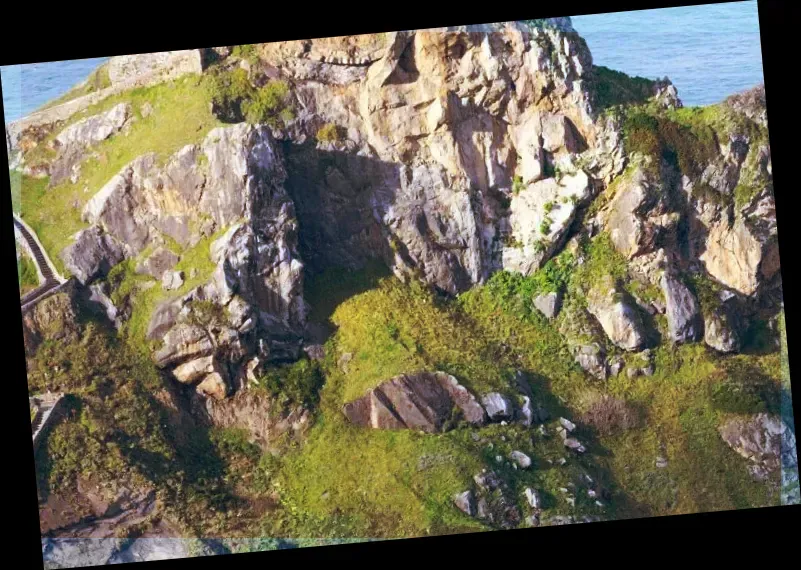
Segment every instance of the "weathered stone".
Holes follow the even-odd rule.
[[[428,433],[440,431],[447,428],[447,421],[451,419],[454,408],[458,408],[466,420],[474,425],[482,425],[486,420],[486,415],[474,397],[451,376],[443,373],[423,372],[411,375],[401,375],[384,382],[364,396],[344,405],[343,412],[352,423],[379,429],[419,429]]]
[[[777,471],[784,466],[792,468],[797,465],[797,457],[794,445],[789,445],[792,432],[781,419],[764,413],[760,413],[749,417],[737,417],[727,421],[719,429],[720,435],[726,443],[740,455],[751,462],[753,468],[752,473],[758,478],[764,478]]]
[[[162,276],[162,287],[166,290],[174,290],[179,288],[183,285],[184,281],[184,273],[181,271],[173,271],[165,271]]]
[[[486,394],[482,397],[481,402],[488,416],[491,421],[498,421],[511,419],[514,413],[513,407],[511,401],[505,396],[496,392]]]
[[[211,373],[214,372],[214,356],[205,356],[185,363],[180,365],[173,370],[174,377],[180,382],[186,384],[192,384]]]
[[[608,372],[605,360],[605,353],[599,344],[593,343],[594,344],[578,346],[575,351],[575,358],[578,364],[588,373],[600,380],[605,380],[607,376]]]
[[[624,295],[608,282],[603,282],[594,286],[588,296],[588,311],[597,318],[610,340],[622,349],[630,351],[640,349],[645,341],[644,331],[642,321],[636,311],[626,301]]]
[[[454,497],[454,502],[457,508],[469,516],[474,516],[476,513],[475,498],[472,491],[469,490],[458,494]]]
[[[698,341],[701,336],[701,320],[700,307],[692,292],[675,276],[666,271],[661,278],[661,286],[666,302],[666,309],[670,338],[675,343]]]
[[[524,490],[524,494],[531,508],[535,509],[539,509],[541,506],[541,499],[539,493],[534,489],[528,487]]]
[[[182,75],[203,73],[203,60],[201,50],[179,50],[175,51],[158,52],[110,57],[108,64],[108,75],[112,85],[128,82],[137,79],[142,79],[155,75],[162,75],[166,78],[176,78]]]
[[[173,268],[179,261],[180,257],[168,249],[162,247],[158,247],[144,260],[136,267],[136,272],[149,275],[160,280],[165,272]]]
[[[131,115],[130,103],[119,103],[106,112],[79,120],[62,131],[55,138],[56,145],[64,147],[72,145],[87,146],[103,141],[122,128]]]
[[[81,283],[86,284],[96,279],[105,277],[110,269],[125,258],[125,252],[123,246],[111,236],[96,227],[91,227],[77,233],[73,243],[62,251],[60,255],[68,271],[76,277]]]
[[[707,345],[720,352],[727,353],[735,352],[739,350],[741,342],[740,334],[734,325],[731,313],[725,307],[721,307],[707,314],[704,321],[704,340]]]
[[[518,467],[525,469],[531,465],[532,461],[530,457],[522,452],[516,450],[511,452],[510,457]]]
[[[220,400],[225,399],[228,394],[228,386],[220,373],[215,371],[209,374],[197,385],[196,390],[202,395]]]
[[[552,319],[556,317],[561,307],[561,294],[558,292],[551,292],[549,293],[541,294],[536,296],[533,301],[534,306],[548,319]]]
[[[154,354],[154,360],[158,366],[164,367],[194,358],[211,355],[214,347],[213,342],[206,332],[199,327],[183,323],[179,323],[163,336],[164,346]]]

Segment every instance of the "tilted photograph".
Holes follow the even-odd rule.
[[[572,524],[798,504],[799,488],[777,226],[757,2],[730,3],[204,48],[0,67],[42,552],[46,569]]]

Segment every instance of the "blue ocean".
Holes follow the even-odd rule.
[[[574,27],[587,40],[595,63],[628,73],[653,79],[667,76],[673,81],[684,104],[690,106],[716,103],[733,93],[749,88],[763,81],[757,2],[752,1],[582,16],[573,16]],[[106,58],[94,58],[0,67],[5,121],[9,122],[26,115],[67,91],[82,80]]]

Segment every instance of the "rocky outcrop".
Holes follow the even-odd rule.
[[[187,74],[202,74],[204,60],[202,50],[179,50],[175,51],[160,52],[111,57],[108,62],[108,74],[112,87],[118,84],[126,84],[133,80],[156,75],[161,75],[172,78]]]
[[[643,162],[630,166],[628,170],[616,180],[610,190],[614,195],[603,215],[603,222],[617,250],[630,259],[656,250],[659,242],[671,241],[671,233],[675,231],[679,216],[672,212],[668,200],[668,193],[661,182],[648,167],[649,159],[645,159]]]
[[[611,341],[620,348],[630,351],[638,350],[643,347],[646,339],[642,320],[638,312],[626,299],[625,295],[615,285],[610,279],[594,285],[588,295],[588,302],[587,309],[598,321]]]
[[[536,270],[563,245],[567,232],[575,218],[578,207],[586,202],[592,195],[589,179],[582,170],[577,173],[564,177],[557,182],[553,177],[532,184],[512,197],[508,221],[510,232],[506,242],[510,244],[502,249],[503,268],[522,273],[527,275]]]
[[[80,338],[81,329],[79,323],[79,316],[81,312],[78,289],[74,281],[70,281],[60,290],[56,293],[43,299],[23,314],[22,322],[23,328],[23,338],[26,355],[32,356],[44,340],[67,343],[74,342]]]
[[[386,381],[362,397],[344,405],[343,412],[352,424],[381,429],[417,429],[429,433],[437,432],[447,428],[450,421],[454,419],[454,410],[458,409],[462,419],[474,425],[483,425],[487,419],[487,414],[475,397],[466,390],[453,376],[440,372],[421,372],[415,374],[401,375]]]
[[[178,255],[163,247],[157,247],[149,256],[137,265],[136,270],[137,273],[149,275],[157,279],[161,279],[164,273],[174,267],[180,259]]]
[[[661,286],[666,302],[666,315],[668,323],[670,338],[675,343],[698,341],[701,337],[702,331],[702,323],[700,307],[694,295],[684,283],[670,272],[664,272],[661,281]]]
[[[89,146],[107,139],[122,128],[131,115],[131,106],[127,103],[119,103],[106,112],[79,120],[63,130],[54,138],[55,147],[65,147],[73,145]]]
[[[60,252],[61,259],[69,272],[84,284],[106,276],[112,267],[123,260],[125,256],[124,245],[112,236],[95,226],[81,231],[77,233],[72,244]]]
[[[735,451],[750,462],[749,471],[757,480],[764,480],[784,467],[791,469],[797,466],[797,460],[794,437],[791,430],[781,419],[764,413],[760,413],[750,417],[738,417],[730,419],[720,427],[719,432],[724,441]]]
[[[314,268],[333,264],[357,267],[373,256],[385,260],[399,276],[419,278],[449,293],[460,293],[501,267],[530,273],[558,249],[579,206],[593,195],[596,177],[609,177],[622,166],[618,158],[591,150],[596,139],[619,145],[619,137],[606,135],[618,128],[613,121],[596,122],[582,78],[592,66],[585,42],[565,28],[511,23],[492,26],[493,33],[433,30],[263,45],[265,61],[275,68],[272,73],[292,81],[300,112],[283,135],[297,144],[287,146],[289,187],[302,226],[301,251],[304,258]],[[308,143],[323,124],[335,124],[347,137],[336,145]],[[576,157],[585,152],[592,156],[586,171],[576,166]],[[513,192],[515,176],[522,180],[521,192]]]

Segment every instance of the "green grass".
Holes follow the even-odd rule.
[[[18,280],[21,296],[36,288],[39,284],[39,276],[34,262],[23,249],[20,248],[20,254],[17,262],[18,276]]]
[[[88,109],[85,114],[71,118],[70,122],[104,111],[121,102],[130,102],[137,120],[133,122],[128,136],[119,133],[93,147],[99,158],[90,157],[82,164],[81,177],[75,185],[69,181],[48,190],[48,180],[21,177],[18,203],[21,216],[31,225],[59,271],[67,273],[57,253],[72,243],[72,235],[87,225],[81,221],[81,212],[86,202],[130,161],[152,151],[162,162],[185,145],[200,142],[211,129],[222,125],[209,111],[205,90],[199,88],[199,78],[188,77],[147,88],[138,88],[122,94],[115,95]],[[139,110],[146,103],[152,104],[153,112],[144,119]]]
[[[119,307],[129,295],[132,312],[121,333],[136,346],[152,348],[145,340],[148,324],[157,305],[169,299],[177,298],[208,281],[216,267],[210,256],[210,248],[212,243],[223,235],[228,228],[224,228],[201,240],[194,246],[182,251],[178,248],[176,252],[182,256],[173,271],[183,271],[185,280],[181,287],[173,291],[166,291],[161,287],[161,282],[148,275],[135,273],[135,267],[152,252],[152,248],[148,248],[135,258],[128,259],[115,266],[109,273],[107,280],[112,286],[112,301]],[[141,285],[152,281],[153,286],[142,290]],[[196,276],[190,277],[191,269],[196,270]]]
[[[653,95],[654,81],[641,77],[632,77],[621,72],[612,70],[603,66],[593,66],[590,83],[594,97],[594,102],[598,111],[602,112],[612,107],[624,105],[643,104]]]

